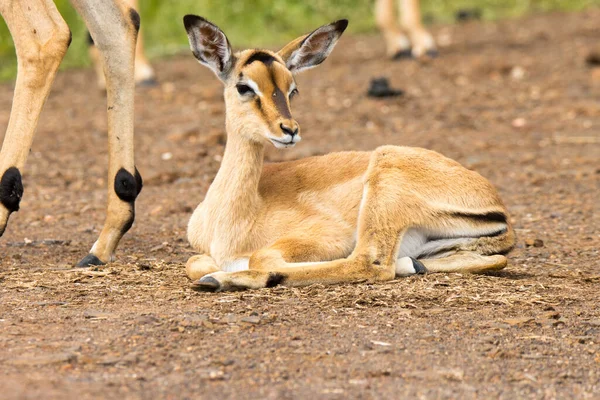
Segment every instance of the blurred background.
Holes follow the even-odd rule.
[[[350,18],[350,32],[367,32],[376,30],[373,13],[373,0],[313,0],[309,2],[301,0],[228,0],[226,6],[222,0],[140,0],[140,9],[146,52],[150,59],[175,54],[188,49],[187,40],[181,21],[183,15],[190,13],[202,15],[213,21],[225,31],[236,49],[247,45],[271,46],[280,44],[311,28],[341,17]],[[483,21],[517,17],[525,14],[552,11],[576,11],[591,5],[600,5],[600,0],[422,0],[423,19],[426,24],[449,23],[456,21],[457,13],[462,10],[474,10]],[[60,11],[70,27],[73,35],[73,41],[61,69],[90,65],[85,26],[67,0],[55,0]],[[9,80],[15,78],[16,64],[12,40],[4,21],[0,18],[0,80]]]

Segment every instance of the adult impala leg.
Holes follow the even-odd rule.
[[[424,56],[434,57],[438,54],[433,37],[423,26],[419,0],[400,0],[401,16],[401,24],[403,28],[409,35],[412,46],[412,54],[416,59]]]
[[[140,29],[138,34],[135,54],[134,77],[136,84],[143,86],[151,86],[156,84],[155,75],[154,71],[147,58],[144,51],[143,35],[142,34],[143,29]],[[126,0],[130,7],[135,10],[139,10],[138,0]]]
[[[155,74],[154,71],[146,57],[144,51],[143,36],[140,31],[138,34],[135,54],[134,77],[136,84],[143,86],[151,86],[156,84]],[[98,85],[101,89],[106,89],[106,83],[103,70],[102,57],[90,36],[90,44],[89,53],[97,75]],[[139,10],[138,5],[138,0],[125,0],[129,7],[137,11]]]
[[[108,173],[108,204],[106,221],[99,237],[89,253],[77,266],[82,266],[103,264],[112,260],[116,248],[121,238],[132,226],[135,214],[134,202],[142,187],[142,180],[135,167],[133,138],[134,126],[134,59],[136,42],[140,21],[138,13],[123,0],[108,1],[82,0],[72,0],[73,5],[84,20],[101,56],[106,78],[108,125],[109,160]]]
[[[71,37],[69,29],[51,0],[30,0],[26,1],[0,1],[0,13],[6,22],[14,41],[17,56],[18,70],[12,107],[8,126],[0,154],[0,236],[4,233],[10,214],[18,210],[23,191],[20,172],[24,166],[31,147],[41,110],[47,98],[58,68],[70,43]]]
[[[387,55],[391,58],[400,58],[411,57],[411,45],[410,40],[400,27],[398,22],[397,15],[394,4],[394,0],[376,0],[375,9],[375,18],[378,26],[384,37]]]

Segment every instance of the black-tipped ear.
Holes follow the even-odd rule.
[[[222,81],[226,80],[233,67],[235,62],[232,50],[229,42],[225,34],[215,25],[202,17],[194,15],[186,15],[183,19],[184,25],[187,32],[191,50],[200,63],[205,65],[211,69]]]
[[[348,25],[348,20],[342,19],[321,27],[309,34],[298,38],[291,42],[279,51],[278,53],[286,63],[287,68],[294,73],[297,73],[316,66],[323,62],[329,55],[340,37]]]

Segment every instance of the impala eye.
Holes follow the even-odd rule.
[[[253,95],[255,94],[254,90],[249,86],[244,84],[238,84],[237,83],[236,88],[239,94],[243,96],[252,94]]]
[[[290,93],[289,98],[290,96],[290,100],[291,99],[297,95],[299,94],[299,93],[298,89],[294,88]]]

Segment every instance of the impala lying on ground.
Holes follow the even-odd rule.
[[[70,0],[84,20],[100,54],[106,80],[109,149],[107,218],[99,237],[88,255],[79,262],[79,266],[98,265],[111,261],[118,243],[134,222],[134,202],[142,187],[142,180],[135,166],[133,137],[134,95],[134,56],[140,21],[138,13],[123,0]],[[51,0],[1,0],[0,13],[5,20],[14,40],[18,63],[18,71],[12,107],[8,126],[0,154],[0,237],[5,230],[10,214],[18,210],[23,193],[21,173],[30,150],[40,114],[49,92],[59,66],[71,42],[71,32]]]
[[[427,272],[481,272],[505,268],[507,261],[504,255],[514,246],[515,238],[506,210],[493,186],[478,174],[435,152],[417,148],[385,146],[370,152],[344,152],[263,166],[264,146],[270,143],[279,148],[293,147],[300,139],[299,126],[291,115],[290,100],[298,92],[293,75],[324,62],[347,26],[347,20],[340,20],[294,40],[277,53],[266,50],[247,50],[234,54],[225,35],[218,27],[201,17],[190,15],[183,18],[191,48],[198,61],[213,70],[225,85],[227,144],[221,167],[205,197],[192,216],[188,228],[189,242],[202,254],[188,259],[186,270],[196,289],[211,291],[270,287],[278,285],[299,286],[315,283],[336,283],[360,281],[386,281],[395,277]]]

